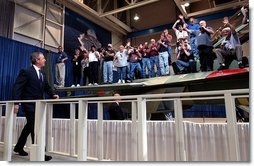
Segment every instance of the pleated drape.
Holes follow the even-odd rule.
[[[15,3],[13,1],[7,0],[1,0],[0,3],[0,36],[3,36],[8,38],[12,38],[13,32],[14,19]]]
[[[184,138],[186,143],[185,145],[187,161],[230,161],[229,154],[229,146],[227,131],[227,123],[200,123],[184,122]],[[176,161],[176,153],[175,125],[174,121],[148,121],[147,124],[148,148],[148,161]],[[120,161],[131,161],[131,146],[133,142],[131,138],[131,121],[104,121],[103,131],[104,151],[104,159]],[[67,119],[53,119],[53,151],[64,153],[70,153],[70,131],[72,130],[70,127],[70,121]],[[249,123],[237,123],[238,128],[240,151],[240,161],[250,161],[250,146]],[[95,120],[88,120],[88,157],[97,157],[97,145],[96,141],[97,121]],[[25,118],[17,118],[16,129],[16,134],[14,134],[14,143],[15,143],[25,123]],[[75,142],[75,151],[77,155],[77,137],[78,133],[77,126],[77,119],[76,122],[76,128],[75,133],[76,137]],[[2,129],[0,140],[3,141],[3,131]],[[2,122],[3,129],[4,129],[4,116]],[[29,146],[31,141],[26,144]]]
[[[28,67],[31,65],[30,60],[30,56],[32,52],[38,51],[44,53],[44,55],[48,54],[48,51],[41,48],[23,43],[9,39],[2,37],[0,37],[0,88],[1,86],[0,93],[0,100],[2,101],[7,100],[11,100],[12,98],[12,89],[16,78],[20,70]],[[56,53],[52,52],[50,52],[49,58],[47,63],[49,63],[52,65],[47,65],[47,67],[51,67],[50,71],[52,72],[52,76],[54,80],[55,77],[54,66],[55,61]],[[67,76],[66,80],[69,80]]]

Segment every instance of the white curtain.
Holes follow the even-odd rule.
[[[227,130],[227,123],[200,123],[184,122],[184,127],[186,156],[188,161],[229,161],[229,148]],[[147,121],[148,151],[148,161],[175,161],[175,153],[176,149],[175,144],[175,125],[174,121]],[[131,161],[131,146],[132,142],[131,137],[131,121],[104,121],[103,131],[104,131],[103,137],[104,145],[104,159],[122,161]],[[70,121],[67,119],[53,119],[53,152],[70,153],[70,131],[75,129],[70,129]],[[250,161],[250,146],[249,123],[238,123],[238,127],[240,150],[241,161]],[[97,120],[88,120],[88,157],[96,157],[97,153],[96,133],[97,127]],[[16,132],[14,135],[13,143],[15,144],[18,137],[26,121],[25,118],[17,118],[16,123]],[[2,122],[1,140],[3,143],[4,121],[4,116]],[[77,119],[76,122],[76,130],[75,151],[77,155]],[[28,147],[31,143],[30,138],[27,145]]]

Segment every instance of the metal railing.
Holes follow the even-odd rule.
[[[112,97],[114,96],[106,97],[76,98],[67,99],[49,100],[14,101],[2,101],[1,104],[0,111],[2,111],[2,106],[6,105],[4,140],[4,156],[3,160],[7,161],[11,161],[12,153],[12,140],[15,115],[13,111],[14,107],[14,103],[31,102],[36,102],[35,117],[35,142],[31,145],[30,154],[30,161],[44,161],[45,147],[47,145],[46,149],[50,152],[53,151],[52,146],[52,129],[53,107],[54,104],[70,104],[70,126],[72,129],[70,135],[70,139],[71,147],[74,147],[75,141],[75,105],[78,104],[78,150],[77,159],[80,161],[87,161],[87,128],[88,106],[89,103],[97,103],[98,118],[97,127],[97,160],[103,160],[103,104],[107,103],[111,103],[115,100],[120,100],[120,102],[131,102],[132,104],[131,108],[132,118],[131,136],[132,142],[131,147],[132,161],[148,161],[147,141],[146,112],[147,103],[154,101],[173,101],[174,105],[176,134],[176,161],[187,161],[186,155],[184,134],[182,100],[199,100],[224,99],[225,103],[227,124],[228,125],[227,129],[229,145],[230,160],[234,161],[238,161],[240,160],[238,135],[235,108],[235,98],[249,98],[249,89],[240,89],[236,90],[211,91],[178,93],[158,94]],[[74,156],[75,152],[75,148],[70,148],[70,155]]]

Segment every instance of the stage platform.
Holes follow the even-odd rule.
[[[249,67],[238,69],[240,68],[233,69],[229,69],[218,71],[201,72],[175,75],[157,77],[133,80],[134,81],[130,83],[118,84],[120,83],[108,84],[97,85],[74,87],[65,87],[55,88],[56,92],[64,94],[63,97],[78,97],[111,96],[113,92],[117,91],[122,95],[133,95],[144,94],[165,93],[165,88],[171,88],[171,89],[183,87],[177,90],[167,92],[175,92],[173,93],[186,91],[190,92],[194,91],[215,90],[236,89],[240,89],[249,88]]]

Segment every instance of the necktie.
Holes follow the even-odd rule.
[[[42,83],[43,81],[43,75],[41,70],[39,70],[39,78]]]

